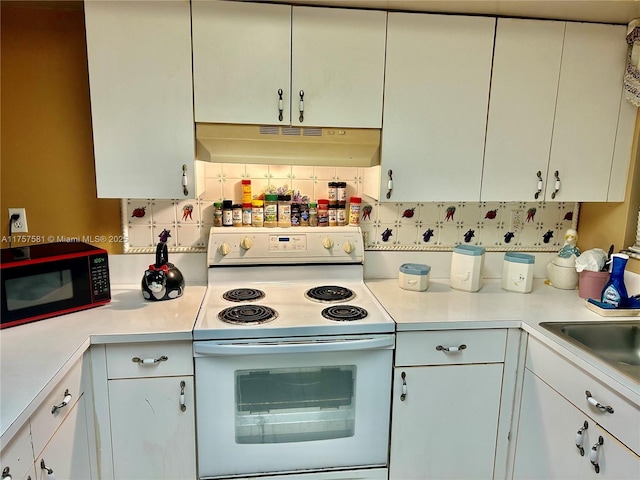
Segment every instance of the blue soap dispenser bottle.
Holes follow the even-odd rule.
[[[611,270],[610,277],[602,292],[601,301],[606,304],[610,305],[614,308],[624,308],[628,300],[628,295],[624,281],[624,272],[629,256],[625,254],[616,253],[611,255]]]

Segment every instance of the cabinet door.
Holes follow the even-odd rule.
[[[291,20],[291,7],[287,5],[262,4],[222,1],[192,2],[193,42],[193,63],[195,118],[196,122],[242,123],[253,124],[290,124]],[[279,118],[279,90],[282,90],[282,119]]]
[[[193,115],[190,6],[187,0],[157,2],[128,2],[90,1],[84,3],[97,190],[98,197],[165,198],[185,198],[182,185],[183,165],[187,166],[188,197],[195,198],[194,161],[195,155]]]
[[[550,161],[547,180],[546,201],[606,201],[617,133],[627,49],[626,26],[567,22],[566,27]],[[560,189],[553,199],[556,170],[560,179]]]
[[[291,120],[293,125],[327,126],[381,128],[386,32],[386,12],[374,11],[299,7],[293,6],[292,27],[292,69]],[[302,118],[300,111],[300,91],[304,92],[304,110]]]
[[[526,369],[522,394],[522,400],[515,455],[514,478],[521,479],[560,478],[565,479],[640,478],[640,458],[597,425],[595,421],[583,413],[528,370]],[[598,474],[590,461],[590,451],[601,435],[604,443],[599,447],[598,462],[600,469]],[[588,428],[582,432],[583,457],[576,445],[578,431],[583,427],[586,420]]]
[[[431,478],[444,479],[491,479],[493,474],[503,364],[484,364],[399,368],[395,369],[390,462],[390,478],[411,480]],[[402,401],[403,384],[406,384],[406,396]]]
[[[564,22],[499,18],[497,24],[483,173],[481,199],[485,201],[528,201],[543,200],[550,153],[565,26]],[[543,190],[537,195],[539,182]]]
[[[48,479],[47,471],[41,468],[42,461],[46,467],[53,470],[55,477],[59,479],[78,479],[87,480],[92,479],[90,461],[89,442],[87,428],[85,398],[83,394],[79,399],[55,433],[51,438],[41,453],[36,452],[37,457],[35,466],[38,473],[38,478],[44,480]]]
[[[396,13],[388,14],[387,52],[385,78],[382,144],[382,171],[385,179],[379,198],[384,199],[387,191],[386,175],[390,168],[393,173],[393,190],[390,201],[479,201],[480,192],[495,23],[495,18]]]
[[[192,479],[196,478],[194,405],[193,396],[193,376],[178,377],[136,378],[132,379],[110,380],[108,384],[110,407],[114,472],[115,480],[127,480]],[[186,410],[181,409],[179,400],[182,389],[184,393]],[[184,389],[180,386],[184,381]]]

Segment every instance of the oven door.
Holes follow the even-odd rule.
[[[394,334],[355,336],[222,341],[199,341],[194,343],[199,477],[204,478],[232,475],[355,467],[386,466],[389,434],[392,358]]]

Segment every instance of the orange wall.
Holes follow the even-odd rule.
[[[109,242],[108,237],[121,234],[119,201],[115,199],[97,199],[96,194],[83,11],[80,4],[66,3],[66,8],[43,8],[43,1],[33,6],[24,1],[18,3],[2,1],[1,12],[1,168],[0,216],[2,248],[8,248],[8,207],[25,207],[29,233],[35,237],[25,242],[14,242],[13,246],[40,243],[58,237],[106,236],[108,241],[89,242],[107,249],[111,253],[122,253],[122,244]]]

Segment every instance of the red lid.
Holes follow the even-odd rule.
[[[317,201],[318,205],[319,205],[323,204],[328,205],[329,201],[328,199],[318,199]]]
[[[252,203],[242,203],[242,208],[250,208],[252,207]]]
[[[362,200],[361,197],[350,197],[350,203],[361,203]]]
[[[241,184],[244,185],[249,185],[251,184],[251,180],[249,179],[243,179],[242,181],[241,179]]]

